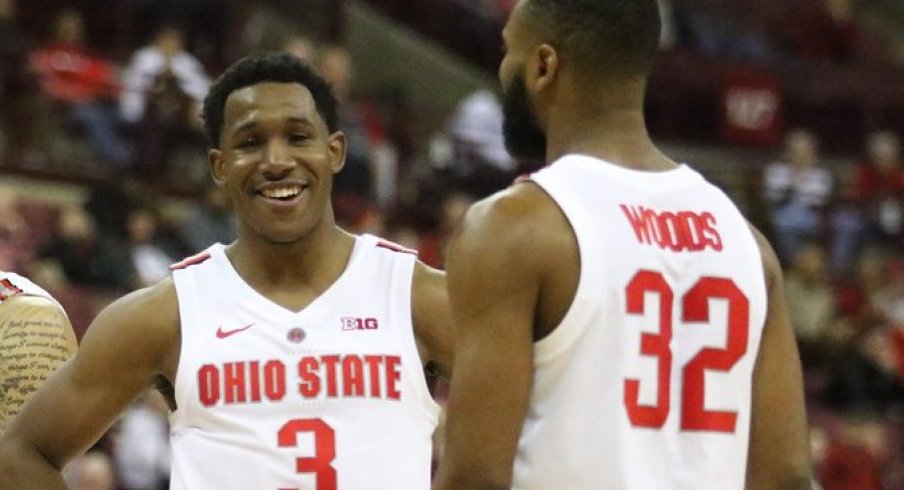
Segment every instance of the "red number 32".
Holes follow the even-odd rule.
[[[703,277],[681,298],[681,321],[686,324],[710,322],[709,299],[722,299],[727,301],[727,340],[725,348],[703,348],[683,367],[682,380],[680,426],[682,430],[695,431],[735,432],[737,412],[707,410],[704,405],[705,397],[704,377],[707,370],[728,372],[747,352],[749,327],[749,300],[733,281],[727,278]],[[672,364],[672,353],[670,347],[672,332],[673,291],[661,273],[642,269],[632,279],[626,287],[628,314],[643,314],[645,309],[644,295],[648,292],[659,294],[659,324],[657,333],[645,333],[641,335],[640,354],[657,358],[657,394],[655,406],[641,405],[639,401],[640,379],[626,379],[624,383],[624,401],[631,424],[638,427],[661,428],[667,419],[670,409],[670,384]]]

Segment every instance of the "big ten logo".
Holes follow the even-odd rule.
[[[379,328],[379,324],[376,318],[344,317],[340,319],[341,323],[341,330],[375,330]]]

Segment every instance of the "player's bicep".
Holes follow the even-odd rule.
[[[774,253],[763,237],[758,236],[769,281],[767,318],[754,371],[753,388],[753,399],[747,489],[773,488],[794,489],[810,488],[810,476],[806,418],[801,367],[795,340],[785,301],[780,267]]]
[[[447,427],[447,449],[444,455],[445,488],[468,488],[472,485],[504,486],[510,483],[512,465],[529,398],[532,375],[532,352],[534,313],[539,287],[530,266],[522,260],[529,243],[525,242],[517,224],[510,223],[496,212],[479,206],[467,216],[463,231],[453,239],[447,259],[449,291],[455,325],[456,349]]]
[[[160,368],[159,364],[161,343],[153,318],[160,313],[128,297],[115,303],[101,313],[88,330],[76,356],[51,375],[26,404],[20,414],[9,426],[8,439],[38,452],[54,467],[60,468],[73,457],[88,448],[106,431],[123,409],[151,385]]]

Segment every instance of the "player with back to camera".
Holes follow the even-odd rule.
[[[800,364],[783,297],[781,272],[771,247],[722,192],[689,167],[675,163],[658,151],[647,134],[643,113],[645,84],[657,51],[660,23],[656,0],[520,0],[508,20],[503,35],[507,50],[498,72],[504,92],[506,142],[515,157],[549,163],[545,169],[472,207],[451,243],[447,262],[450,299],[456,325],[456,354],[449,406],[446,447],[434,488],[443,490],[488,489],[810,489],[806,425]]]
[[[447,375],[451,356],[449,314],[443,275],[420,264],[412,253],[375,237],[349,235],[335,224],[330,198],[332,176],[342,169],[346,147],[344,134],[337,128],[336,102],[326,81],[292,55],[252,55],[235,63],[213,85],[204,105],[212,177],[229,192],[240,222],[238,239],[227,247],[219,244],[174,266],[172,277],[113,302],[92,324],[75,359],[49,379],[0,442],[0,489],[65,489],[59,473],[66,463],[97,440],[129,403],[152,385],[161,390],[169,403],[173,457],[172,490],[234,489],[422,489],[430,487],[431,436],[439,413],[427,389],[423,363],[432,362]]]

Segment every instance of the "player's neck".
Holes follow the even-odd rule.
[[[581,154],[597,158],[629,168],[648,171],[659,171],[672,169],[677,165],[659,152],[649,137],[642,112],[633,108],[617,108],[592,114],[562,116],[552,121],[547,131],[547,162],[552,162],[567,154]]]
[[[338,228],[332,220],[324,221],[304,238],[290,244],[278,244],[250,236],[242,237],[227,250],[227,255],[238,273],[250,284],[257,286],[293,288],[309,286],[318,289],[329,285],[344,271],[354,245],[354,236]]]

